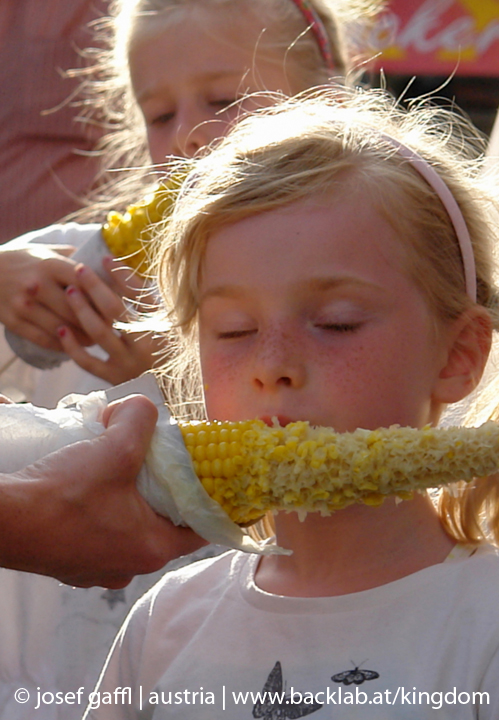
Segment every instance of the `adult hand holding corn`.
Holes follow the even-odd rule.
[[[157,411],[147,398],[135,396],[108,406],[101,417],[106,428],[102,435],[70,445],[50,454],[18,472],[0,475],[0,566],[52,576],[66,583],[82,587],[98,585],[114,588],[124,587],[136,574],[148,573],[159,569],[170,560],[200,547],[204,542],[187,528],[178,528],[155,513],[137,491],[135,481],[145,456],[155,426]]]

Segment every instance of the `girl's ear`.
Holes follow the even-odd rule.
[[[448,336],[446,362],[439,375],[437,380],[433,397],[439,403],[455,403],[462,399],[474,390],[480,381],[488,358],[491,346],[493,329],[491,316],[487,310],[480,306],[475,306],[461,315],[455,322]]]

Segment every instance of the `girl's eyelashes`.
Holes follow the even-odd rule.
[[[315,327],[332,333],[341,334],[352,334],[358,331],[362,327],[363,323],[359,322],[346,323],[319,323],[315,325]],[[219,331],[217,334],[217,338],[221,340],[232,340],[246,338],[256,333],[258,329],[244,329],[242,330]]]
[[[315,316],[311,318],[314,327],[327,332],[339,334],[351,334],[359,331],[372,316],[371,312],[362,304],[349,300],[343,299],[339,301],[322,308]]]
[[[363,323],[358,322],[354,322],[346,323],[321,323],[316,325],[316,327],[333,332],[340,333],[352,333],[360,329]]]
[[[166,113],[162,113],[148,121],[147,125],[164,125],[170,122],[174,118],[175,112],[168,112]]]
[[[215,115],[222,115],[225,113],[232,113],[237,112],[240,106],[240,98],[228,98],[226,99],[214,100],[209,102],[209,105],[215,113]]]
[[[209,104],[215,107],[219,107],[220,109],[224,109],[238,102],[236,98],[223,98],[215,100],[211,100]]]
[[[237,339],[247,337],[255,333],[256,333],[256,329],[249,329],[245,330],[234,330],[230,331],[218,332],[217,335],[218,339],[225,340]]]
[[[217,113],[221,113],[236,107],[240,99],[231,95],[232,96],[222,97],[218,99],[205,100],[205,105]],[[158,125],[166,125],[174,119],[177,111],[174,109],[167,112],[153,113],[142,110],[143,114],[146,120],[147,125],[151,126]]]

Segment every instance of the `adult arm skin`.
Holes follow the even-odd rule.
[[[136,490],[136,477],[143,462],[155,427],[157,411],[153,404],[144,396],[130,396],[107,406],[103,420],[106,430],[100,437],[67,446],[17,473],[0,474],[0,566],[52,576],[67,584],[83,587],[98,585],[111,588],[121,588],[128,584],[135,575],[153,572],[161,568],[170,560],[193,551],[206,543],[189,529],[177,527],[154,512]]]

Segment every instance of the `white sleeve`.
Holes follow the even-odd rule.
[[[147,624],[150,611],[150,603],[146,594],[132,609],[117,635],[103,668],[95,690],[89,695],[87,708],[82,720],[138,720],[143,717],[142,710],[145,703],[142,697],[141,680],[141,661],[144,641],[147,631]],[[118,687],[125,695],[118,698],[113,695]]]
[[[71,245],[79,248],[99,230],[102,225],[95,223],[81,224],[73,222],[69,222],[64,224],[57,224],[26,233],[2,245],[4,249],[11,249],[24,248],[26,244]]]

